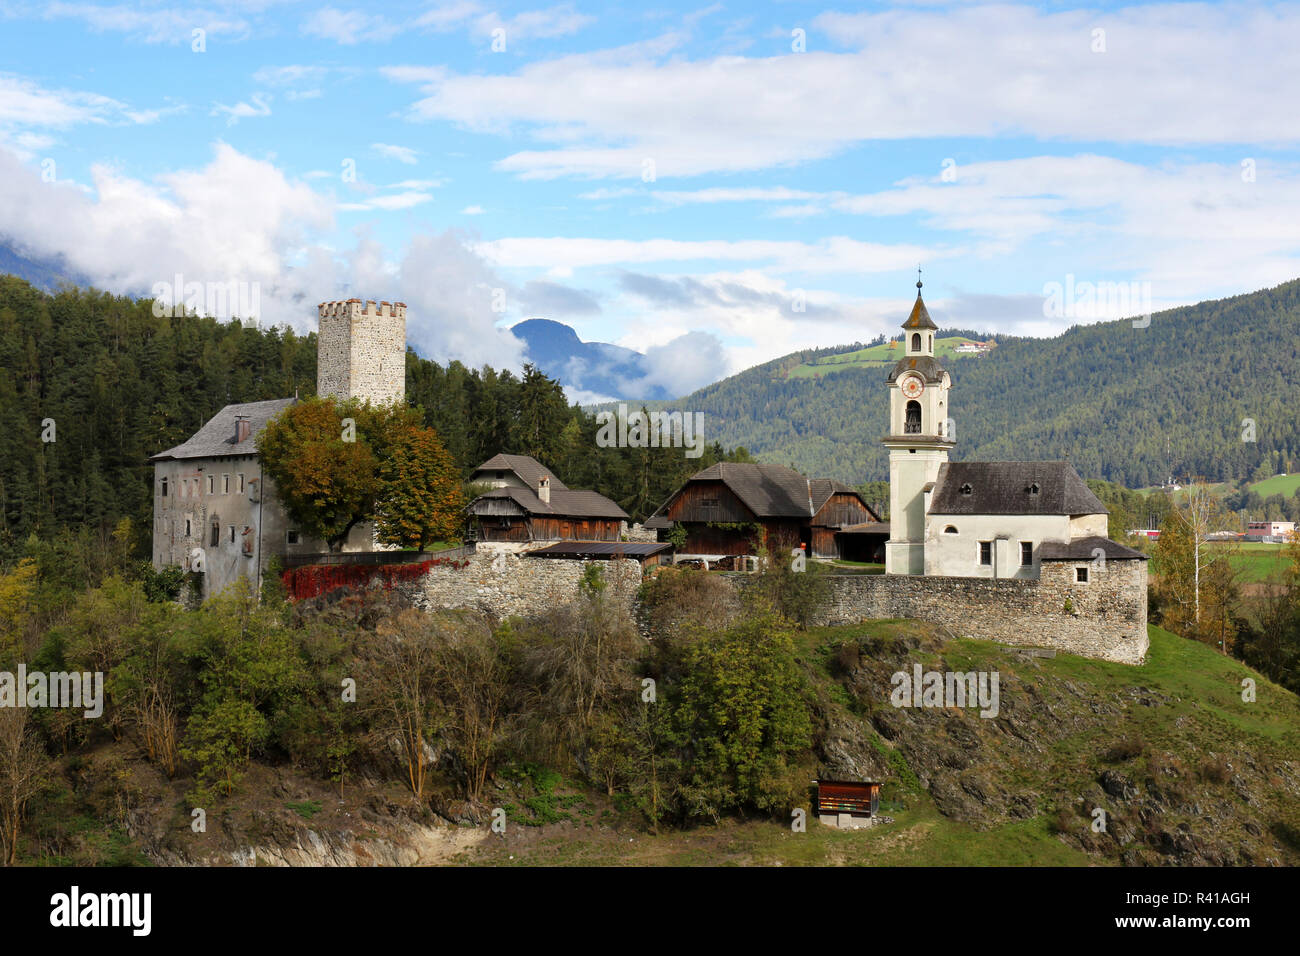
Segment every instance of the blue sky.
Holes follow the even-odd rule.
[[[523,357],[508,325],[536,315],[570,323],[584,336],[647,351],[653,381],[679,393],[793,349],[868,340],[905,319],[920,264],[932,313],[941,324],[1034,335],[1132,311],[1122,303],[1089,300],[1063,316],[1046,307],[1050,284],[1123,283],[1153,309],[1267,287],[1299,274],[1300,7],[1293,4],[773,4],[393,3],[30,4],[0,0],[0,235],[35,255],[59,255],[105,289],[146,294],[160,282],[257,283],[261,321],[314,328],[316,302],[353,295],[407,301],[411,342],[427,357],[512,366]]]

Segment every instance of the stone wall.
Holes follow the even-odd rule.
[[[836,576],[825,623],[850,623],[866,618],[915,618],[944,626],[956,636],[979,638],[1017,645],[1049,647],[1084,656],[1134,664],[1143,662],[1149,645],[1146,629],[1146,566],[1144,561],[1112,561],[1087,584],[1075,584],[1073,562],[1043,562],[1040,580],[868,575]]]
[[[594,564],[603,570],[608,592],[618,596],[631,610],[642,579],[641,565],[636,560],[590,561],[574,559],[530,558],[505,552],[481,553],[470,555],[467,567],[436,566],[412,585],[402,587],[414,606],[424,609],[468,607],[488,611],[502,618],[514,615],[529,615],[571,601],[578,593],[578,586],[587,565]]]
[[[998,641],[1008,644],[1054,648],[1068,653],[1130,664],[1142,664],[1147,652],[1147,570],[1145,561],[1109,561],[1104,570],[1093,569],[1088,584],[1075,582],[1075,565],[1089,566],[1087,562],[1043,562],[1040,580],[886,575],[831,575],[831,599],[815,624],[850,624],[869,619],[912,618],[939,624],[956,636]],[[743,575],[732,578],[743,585]]]
[[[317,395],[366,400],[379,404],[403,401],[405,393],[405,347],[406,307],[404,303],[351,300],[321,303],[319,308]]]

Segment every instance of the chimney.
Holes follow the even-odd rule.
[[[241,416],[236,417],[235,438],[235,443],[238,444],[244,442],[249,438],[251,431],[251,423],[247,416]]]
[[[544,503],[549,504],[550,500],[550,490],[549,477],[545,476],[539,478],[537,496]]]

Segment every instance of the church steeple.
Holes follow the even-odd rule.
[[[933,346],[934,334],[938,328],[931,318],[923,301],[921,292],[922,286],[918,268],[917,297],[909,316],[902,326],[904,331],[905,355],[909,357],[922,356],[934,356]]]

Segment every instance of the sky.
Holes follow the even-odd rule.
[[[259,322],[313,330],[318,302],[355,296],[408,303],[408,341],[426,358],[517,368],[526,356],[508,327],[536,316],[568,323],[583,337],[644,351],[651,380],[676,395],[796,349],[841,345],[894,333],[911,308],[919,268],[930,313],[941,326],[1028,335],[1270,287],[1300,275],[1300,4],[1233,3],[1073,4],[896,3],[493,3],[211,2],[197,5],[0,1],[0,237],[35,257],[57,256],[96,286],[117,293],[169,296],[177,282],[255,290]]]

